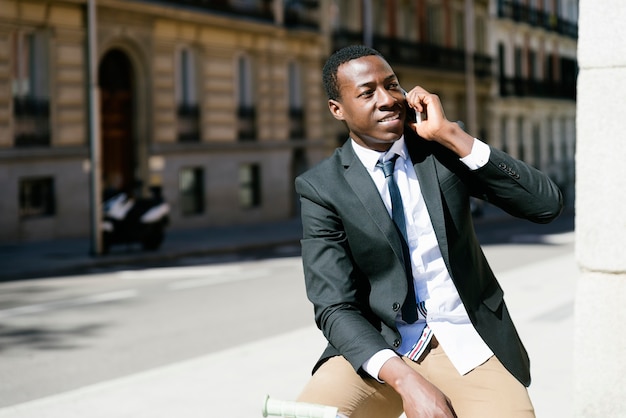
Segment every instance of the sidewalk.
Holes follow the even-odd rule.
[[[244,250],[268,248],[283,245],[298,245],[301,237],[301,224],[299,218],[282,221],[223,227],[212,227],[182,230],[168,229],[162,246],[157,251],[142,251],[138,243],[130,246],[120,245],[113,246],[109,254],[98,256],[91,255],[91,243],[89,238],[63,239],[10,244],[0,244],[0,281],[71,274],[82,270],[115,265],[165,261],[185,257],[230,253]]]
[[[173,417],[196,418],[211,418],[215,417],[250,418],[261,417],[261,407],[266,394],[278,400],[293,400],[309,376],[310,368],[325,344],[318,330],[312,326],[201,357],[22,404],[0,409],[0,418],[169,418]],[[570,417],[572,400],[573,306],[578,271],[573,253],[529,265],[500,274],[500,281],[507,294],[508,305],[531,357],[533,380],[530,390],[538,418]]]
[[[254,249],[265,249],[285,245],[298,245],[303,232],[299,217],[287,220],[255,224],[218,227],[209,227],[183,230],[168,228],[162,245],[157,251],[143,251],[138,244],[127,247],[123,245],[114,246],[109,254],[98,256],[91,255],[92,244],[89,238],[62,239],[21,243],[0,243],[0,281],[44,277],[56,275],[68,275],[86,270],[115,265],[129,265],[135,263],[160,262],[185,257],[225,254]],[[476,224],[498,220],[508,216],[493,206],[486,205],[483,216],[475,220]]]

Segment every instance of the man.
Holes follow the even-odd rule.
[[[375,50],[362,46],[350,46],[334,53],[324,67],[323,78],[331,114],[348,127],[350,139],[326,161],[296,179],[296,189],[301,196],[303,229],[302,252],[307,294],[314,306],[316,323],[329,342],[298,401],[337,406],[342,414],[353,417],[397,417],[404,411],[407,417],[534,417],[534,411],[526,389],[530,382],[528,357],[510,318],[500,289],[475,236],[470,211],[470,195],[486,200],[513,215],[544,224],[560,215],[563,197],[553,182],[539,171],[474,138],[446,118],[438,97],[417,86],[405,94],[388,62]],[[405,123],[411,109],[425,115],[425,120]],[[381,168],[388,161],[394,168]]]

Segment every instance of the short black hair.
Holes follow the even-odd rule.
[[[322,71],[323,83],[326,94],[329,100],[336,100],[340,97],[337,76],[338,69],[340,65],[352,60],[367,56],[379,56],[383,59],[382,54],[373,48],[363,45],[350,45],[335,52],[329,57],[324,66]]]

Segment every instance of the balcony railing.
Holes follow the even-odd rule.
[[[553,14],[510,0],[500,0],[498,3],[498,17],[505,18],[524,23],[558,33],[572,38],[577,39],[578,35],[578,28],[577,24],[566,20]]]
[[[319,29],[319,1],[315,0],[292,0],[285,3],[284,18],[285,26],[289,28],[296,28]]]
[[[40,146],[50,146],[50,130],[49,103],[47,100],[22,97],[15,97],[13,101],[14,127],[15,146],[21,147]]]
[[[575,82],[571,83],[567,83],[532,79],[528,79],[517,77],[510,78],[506,77],[500,77],[500,95],[503,97],[527,97],[546,98],[561,99],[576,100],[576,86]]]
[[[234,17],[249,18],[269,23],[278,21],[274,15],[273,0],[265,0],[252,2],[233,0],[133,0],[135,1],[160,4],[180,8],[194,9],[211,13],[217,13]],[[290,28],[300,28],[317,30],[319,28],[320,14],[320,5],[318,0],[287,0],[284,5],[284,26]]]
[[[167,5],[175,7],[190,8],[211,12],[215,12],[234,16],[247,17],[270,22],[274,20],[272,8],[272,0],[264,0],[252,3],[233,0],[133,0],[137,1]]]
[[[396,64],[461,73],[465,72],[465,54],[463,50],[447,48],[432,44],[414,42],[378,36],[373,38],[373,48],[377,50],[392,64]],[[335,33],[334,38],[334,50],[353,44],[362,43],[362,34],[343,30]],[[474,54],[475,75],[480,78],[492,76],[492,58],[482,54]]]

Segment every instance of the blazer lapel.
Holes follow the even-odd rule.
[[[377,225],[381,232],[381,237],[386,237],[394,252],[401,261],[404,261],[401,238],[381,198],[375,185],[366,169],[355,155],[349,139],[342,149],[341,161],[345,169],[344,174],[346,180],[361,202],[374,223]]]
[[[349,139],[342,149],[341,161],[345,169],[344,173],[346,180],[356,194],[371,218],[381,231],[381,236],[386,237],[394,252],[400,260],[404,261],[402,241],[392,220],[366,168],[361,164],[353,150]],[[449,271],[451,271],[445,221],[441,193],[438,180],[435,159],[433,155],[423,150],[428,144],[417,144],[421,139],[412,138],[406,141],[425,202],[439,245],[445,263]]]

